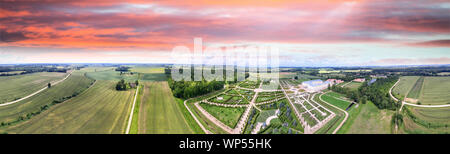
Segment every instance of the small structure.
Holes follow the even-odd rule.
[[[217,97],[217,100],[223,100],[223,97]]]

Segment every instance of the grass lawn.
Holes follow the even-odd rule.
[[[61,133],[66,134],[90,134],[94,133],[107,134],[120,134],[125,132],[126,127],[129,114],[134,95],[135,90],[121,91],[116,91],[114,88],[114,82],[108,81],[97,81],[93,86],[76,97],[55,106],[20,125],[9,128],[8,132],[18,133],[59,134]]]
[[[47,86],[48,83],[54,81],[58,81],[62,79],[67,75],[66,73],[46,72],[40,72],[34,73],[21,75],[7,76],[0,76],[0,103],[10,102],[24,97],[37,91]]]
[[[200,103],[200,106],[206,110],[206,111],[229,127],[234,128],[239,120],[241,116],[245,110],[245,108],[243,108],[237,107],[239,108],[224,107],[216,106],[203,103]]]
[[[141,134],[181,134],[194,133],[187,122],[180,108],[177,104],[178,103],[173,96],[167,82],[143,82],[144,86],[142,103],[141,104],[139,114],[139,125],[138,132]]]
[[[400,133],[423,134],[446,134],[450,133],[450,129],[447,128],[450,124],[450,107],[440,108],[426,108],[407,106],[404,111],[403,125],[401,128]]]

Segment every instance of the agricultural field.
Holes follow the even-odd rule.
[[[118,134],[124,133],[126,126],[127,118],[129,114],[132,101],[134,97],[134,90],[124,91],[116,91],[111,81],[97,81],[91,88],[74,98],[50,108],[49,110],[38,115],[20,125],[9,127],[8,132],[26,133],[53,134],[83,134],[87,133]]]
[[[399,98],[404,98],[409,92],[413,87],[417,81],[420,77],[418,76],[404,76],[400,78],[400,82],[394,87],[393,91],[392,91],[394,95],[395,95]]]
[[[439,134],[443,133],[447,134],[450,133],[450,129],[448,128],[450,125],[450,121],[447,119],[450,119],[450,107],[440,108],[426,108],[407,106],[403,112],[404,114],[403,122],[401,133],[423,134],[426,133]]]
[[[223,107],[211,105],[204,103],[200,103],[200,106],[217,119],[221,121],[223,123],[231,128],[234,128],[236,125],[245,109],[246,108],[237,107],[233,108],[229,107]]]
[[[187,122],[181,110],[183,110],[176,104],[178,103],[174,98],[170,89],[167,82],[143,82],[144,86],[142,100],[140,104],[140,109],[138,119],[138,133],[141,134],[189,134],[194,133]]]
[[[425,77],[420,77],[416,82],[413,87],[409,92],[407,95],[407,98],[418,99],[420,96],[421,92]]]
[[[12,101],[17,100],[33,93],[47,86],[48,83],[51,82],[58,81],[62,79],[67,75],[66,73],[46,72],[40,72],[34,73],[21,75],[7,76],[0,76],[0,104],[3,103]]]
[[[333,105],[342,109],[343,110],[345,110],[349,107],[351,103],[347,101],[345,101],[338,99],[335,97],[333,96],[336,96],[336,93],[331,93],[333,94],[328,93],[324,95],[322,95],[322,99],[327,102]]]
[[[127,82],[133,82],[138,79],[138,74],[136,73],[131,74],[130,72],[126,72],[122,74],[118,71],[112,70],[104,70],[106,71],[88,72],[87,71],[86,76],[93,79],[97,80],[101,80],[118,81],[122,79],[123,79]]]

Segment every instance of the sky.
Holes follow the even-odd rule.
[[[269,46],[280,48],[280,66],[316,66],[320,67],[333,66],[369,66],[402,65],[450,64],[450,2],[446,0],[313,0],[243,0],[209,1],[203,0],[169,1],[129,0],[125,1],[109,0],[54,0],[28,1],[2,0],[0,6],[0,64],[29,63],[171,63],[175,61],[171,56],[172,49],[176,46],[185,46],[193,50],[193,38],[202,38],[203,48],[208,46],[221,47]]]

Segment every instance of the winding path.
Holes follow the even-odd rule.
[[[47,86],[29,95],[17,100],[1,104],[0,103],[0,107],[3,106],[14,104],[21,101],[31,97],[47,89],[49,87]],[[73,72],[70,72],[66,77],[58,81],[51,83],[52,86],[56,85],[62,82],[68,78],[71,74]]]

